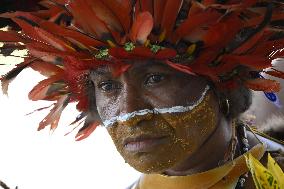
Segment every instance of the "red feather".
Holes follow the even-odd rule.
[[[263,41],[254,48],[252,53],[255,54],[260,54],[265,56],[269,56],[273,59],[280,57],[281,57],[281,53],[280,50],[283,49],[284,46],[284,38],[275,40],[267,41]],[[284,52],[283,50],[281,51]]]
[[[62,74],[58,74],[58,75],[51,76],[50,78],[43,80],[40,82],[30,91],[28,96],[29,98],[30,99],[34,101],[41,100],[45,99],[47,96],[47,92],[50,86],[51,85],[56,82],[63,79],[62,76],[63,76]]]
[[[27,116],[35,113],[36,112],[44,110],[50,108],[53,104],[50,105],[45,107],[39,108],[29,113],[25,114]]]
[[[196,75],[190,67],[186,65],[178,64],[174,63],[170,61],[165,61],[166,64],[175,69],[184,73],[186,73],[192,75]]]
[[[130,28],[131,22],[131,14],[132,8],[131,1],[129,0],[103,0],[102,2],[108,7],[119,20],[123,27],[125,32],[128,33]]]
[[[49,32],[55,32],[59,33],[64,37],[68,39],[72,42],[81,47],[83,47],[82,46],[86,48],[102,46],[106,46],[106,44],[93,38],[87,36],[79,32],[69,29],[67,29],[61,26],[56,25],[55,23],[47,22],[43,22],[39,25],[41,25],[41,27]]]
[[[153,16],[153,6],[154,2],[152,2],[156,0],[139,0],[141,7],[141,12],[146,12],[144,11],[150,12]]]
[[[226,9],[232,11],[237,11],[242,10],[251,6],[257,3],[257,0],[242,0],[240,1],[234,1],[229,4],[230,3],[224,4],[214,4],[208,5],[208,7],[206,8],[213,7],[211,8],[222,9]]]
[[[74,51],[74,49],[64,41],[63,40],[44,30],[38,27],[33,27],[26,23],[18,19],[16,19],[21,26],[22,27],[23,27],[25,34],[26,34],[32,39],[36,38],[34,39],[38,42],[48,44],[61,51]]]
[[[122,32],[123,30],[123,28],[119,20],[111,10],[103,3],[105,1],[101,0],[91,0],[93,1],[88,1],[89,5],[94,12],[100,20],[101,20],[105,23],[106,23],[108,27],[112,30],[119,31],[117,32]]]
[[[164,10],[164,11],[161,23],[161,28],[163,32],[165,32],[166,36],[171,36],[171,34],[174,28],[178,14],[182,5],[183,1],[184,0],[168,0],[166,3]]]
[[[19,34],[19,33],[12,31],[1,31],[0,29],[0,41],[3,42],[20,42],[25,43],[29,40],[27,39],[26,39]]]
[[[50,77],[52,75],[58,74],[63,72],[64,71],[63,69],[59,67],[54,64],[48,62],[38,61],[34,61],[30,66],[33,70],[37,71],[43,75],[47,77]]]
[[[46,45],[42,43],[38,43],[34,42],[36,43],[30,43],[26,45],[27,50],[28,48],[29,54],[42,60],[48,62],[57,63],[57,61],[65,57],[70,56],[74,56],[78,58],[91,58],[85,54],[84,53],[75,51],[76,52],[64,52],[56,49],[51,46]]]
[[[18,11],[14,12],[9,12],[1,14],[0,13],[0,17],[12,19],[17,18],[23,17],[28,21],[30,21],[34,23],[39,23],[41,19],[42,18],[40,18],[36,16],[31,13],[27,12]]]
[[[62,51],[73,51],[73,49],[67,44],[62,40],[52,34],[49,33],[38,27],[34,27],[31,25],[27,23],[27,22],[17,18],[13,18],[13,19],[23,30],[29,39],[46,44],[52,45],[54,47]]]
[[[37,33],[34,28],[36,28],[25,21],[21,19],[16,18],[12,18],[13,21],[19,25],[22,29],[25,35],[30,39],[38,42],[42,42],[42,43],[44,42],[40,40],[42,40],[41,37],[39,37]]]
[[[207,11],[196,14],[189,17],[175,30],[173,37],[173,41],[177,41],[182,38],[186,36],[191,34],[197,27],[201,27],[205,25],[211,24],[217,21],[215,20],[221,16],[221,14],[216,11],[208,10]]]
[[[230,15],[223,17],[223,19],[218,23],[211,27],[210,28],[206,35],[204,36],[204,40],[205,46],[217,46],[221,48],[227,45],[233,39],[243,26],[242,21],[237,14],[231,13]]]
[[[208,6],[216,3],[216,0],[203,0],[202,3],[204,6]]]
[[[80,141],[86,138],[91,135],[94,131],[100,124],[99,122],[90,122],[92,123],[88,123],[85,127],[84,125],[85,128],[79,131],[75,137],[76,139],[76,141]]]
[[[246,87],[256,91],[273,92],[279,92],[280,90],[280,83],[274,80],[273,80],[258,78],[259,79],[246,80],[244,83],[244,84]]]
[[[217,70],[222,73],[223,72],[228,72],[234,68],[240,65],[242,65],[250,68],[256,70],[260,70],[268,68],[272,66],[271,62],[272,62],[269,58],[264,56],[258,55],[243,55],[241,56],[229,54],[223,56],[222,59],[223,64],[219,66],[216,67],[216,71]]]
[[[284,79],[284,72],[282,71],[278,71],[280,70],[273,69],[273,71],[265,71],[266,74],[279,78]]]
[[[138,15],[133,24],[130,33],[130,39],[134,42],[139,42],[140,44],[144,44],[147,39],[148,35],[150,34],[153,28],[153,20],[152,15],[148,12],[143,12]]]
[[[166,59],[164,60],[169,59],[176,57],[177,53],[174,49],[166,48],[165,49],[159,50],[156,54],[154,58],[157,59],[161,60]]]
[[[165,7],[167,1],[170,1],[168,0],[154,0],[154,19],[155,27],[156,29],[160,29],[162,20]]]
[[[252,37],[244,43],[239,47],[236,49],[235,49],[233,53],[236,54],[240,54],[245,53],[252,48],[258,43],[259,43],[260,39],[263,37],[264,31],[260,31],[262,32],[259,32]]]
[[[259,15],[261,16],[254,17],[246,21],[245,24],[246,27],[254,27],[256,26],[263,21],[265,13],[265,12],[264,10],[262,14]],[[284,13],[280,12],[281,13],[277,12],[275,13],[273,13],[271,20],[271,21],[282,20],[284,19]]]
[[[204,2],[202,2],[202,4],[197,1],[191,1],[191,6],[188,13],[188,18],[196,14],[198,14],[204,11],[205,11],[206,7],[204,7]]]
[[[90,9],[89,5],[88,0],[76,0],[78,1],[73,1],[69,3],[67,7],[71,12],[74,17],[75,21],[75,25],[79,25],[80,29],[81,28],[87,33],[101,39],[106,37],[109,38],[111,34],[110,33],[109,29],[106,24],[101,20],[98,17],[92,9]]]
[[[57,126],[63,110],[64,110],[68,103],[70,99],[69,95],[65,95],[61,97],[54,106],[52,110],[49,113],[40,123],[38,129],[38,131],[44,129],[47,125],[51,125],[51,130],[55,130]]]
[[[43,30],[43,29],[36,27],[35,26],[34,30],[41,39],[41,41],[45,42],[49,44],[55,48],[61,51],[76,51],[73,48],[64,41],[63,40],[56,37],[52,34]]]

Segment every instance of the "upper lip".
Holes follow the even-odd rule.
[[[145,140],[156,139],[164,138],[167,136],[163,135],[156,136],[152,135],[138,135],[140,136],[130,137],[129,137],[123,140],[123,144],[124,146],[131,142],[137,142]]]

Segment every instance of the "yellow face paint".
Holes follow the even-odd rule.
[[[218,112],[219,112],[217,100],[213,92],[209,91],[202,101],[190,111],[179,113],[150,114],[146,114],[145,117],[141,116],[134,117],[126,122],[120,122],[112,127],[109,127],[108,130],[118,150],[126,161],[128,163],[140,172],[149,173],[160,173],[179,164],[196,152],[215,129],[218,123]],[[123,139],[131,137],[136,137],[139,136],[146,136],[165,137],[162,143],[155,145],[151,148],[147,148],[147,150],[130,151],[124,146]]]

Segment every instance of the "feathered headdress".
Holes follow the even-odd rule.
[[[45,0],[40,3],[42,9],[32,12],[9,12],[1,14],[1,17],[11,19],[18,27],[5,31],[0,31],[0,40],[6,44],[2,47],[1,52],[6,52],[4,48],[21,49],[28,49],[28,56],[20,64],[1,78],[3,92],[7,93],[9,82],[17,76],[24,68],[29,67],[39,72],[47,78],[34,87],[28,96],[32,100],[45,100],[56,101],[50,112],[39,125],[39,130],[51,125],[52,131],[56,128],[62,112],[69,102],[78,102],[77,108],[81,113],[73,123],[79,122],[84,119],[89,108],[88,98],[86,90],[89,71],[104,65],[112,66],[115,77],[127,70],[131,65],[128,60],[135,59],[156,59],[182,72],[199,75],[210,79],[217,87],[229,90],[243,85],[250,89],[268,92],[276,92],[280,90],[280,86],[278,82],[261,77],[261,72],[284,79],[284,73],[274,68],[271,63],[273,59],[284,57],[284,51],[284,3],[280,0],[158,0]],[[87,121],[76,136],[78,140],[85,138],[94,130],[98,124],[95,120]]]

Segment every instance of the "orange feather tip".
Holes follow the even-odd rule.
[[[274,80],[273,80],[258,78],[258,79],[245,80],[244,85],[248,88],[256,91],[273,92],[279,92],[280,90],[280,83]]]

